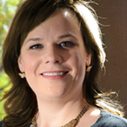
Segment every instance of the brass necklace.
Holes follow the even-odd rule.
[[[76,127],[76,126],[79,122],[79,121],[83,115],[84,115],[88,108],[87,108],[84,106],[80,113],[78,115],[75,119],[73,119],[64,125],[60,127]],[[36,119],[35,116],[32,120],[32,122],[30,126],[31,127],[37,127]]]

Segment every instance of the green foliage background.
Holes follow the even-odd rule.
[[[20,0],[0,0],[0,99],[1,99],[4,93],[8,90],[10,86],[8,85],[8,81],[9,81],[7,76],[4,72],[2,68],[1,60],[2,54],[2,45],[6,36],[7,33],[9,29],[9,25],[11,24],[12,19],[14,15],[18,4],[19,4]],[[4,102],[0,100],[0,119],[2,119],[4,117],[5,113],[3,108],[3,104]]]

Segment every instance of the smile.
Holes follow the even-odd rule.
[[[55,77],[56,78],[65,76],[68,72],[69,71],[54,71],[50,72],[44,72],[40,74],[44,77]]]

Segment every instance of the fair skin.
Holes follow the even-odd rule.
[[[86,127],[90,127],[99,117],[99,110],[87,104],[85,100],[82,96],[82,85],[86,72],[86,67],[90,65],[91,61],[91,54],[88,53],[85,48],[83,39],[80,30],[80,25],[77,20],[69,11],[65,10],[59,10],[50,17],[45,21],[38,26],[33,29],[27,36],[21,48],[21,52],[18,61],[19,67],[21,72],[25,72],[25,76],[27,81],[29,85],[36,95],[38,104],[38,108],[37,121],[38,127],[57,127],[65,124],[77,116],[83,107],[84,105],[89,106],[87,111],[80,121],[78,125],[80,127],[85,124]]]

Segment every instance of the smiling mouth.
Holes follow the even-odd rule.
[[[41,73],[42,76],[48,78],[62,78],[69,72],[67,71],[53,71],[49,72],[45,72]]]

